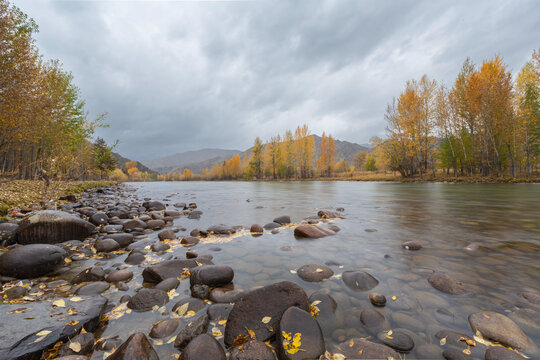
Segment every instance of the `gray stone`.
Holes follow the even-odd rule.
[[[59,243],[70,240],[81,240],[89,236],[95,229],[94,225],[74,215],[61,211],[45,210],[37,212],[20,223],[17,232],[16,239],[18,243],[25,244],[30,244],[41,243],[52,244]]]

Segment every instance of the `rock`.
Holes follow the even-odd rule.
[[[217,321],[222,320],[226,320],[228,317],[233,307],[233,305],[225,303],[219,303],[217,304],[212,304],[208,307],[207,311],[207,315],[208,315],[210,320],[214,320]]]
[[[518,323],[526,327],[526,328],[530,328],[534,331],[540,330],[540,313],[532,309],[527,308],[524,308],[513,311],[509,316]]]
[[[77,284],[85,282],[91,282],[104,280],[105,276],[105,274],[104,269],[99,266],[93,266],[95,267],[88,268],[77,274],[71,281],[72,284]]]
[[[386,303],[386,297],[379,293],[373,292],[369,294],[369,299],[373,305],[381,307],[385,305]]]
[[[532,342],[516,323],[509,318],[501,314],[489,311],[482,311],[471,314],[468,318],[469,323],[474,333],[479,331],[483,337],[499,342],[504,345],[521,350],[526,350],[532,347]]]
[[[8,298],[9,299],[14,299],[22,297],[26,295],[28,291],[28,287],[18,286],[14,286],[5,291],[4,296]]]
[[[190,341],[182,353],[179,359],[182,360],[226,360],[226,356],[224,351],[220,344],[211,336],[207,334],[201,334]]]
[[[192,340],[198,336],[207,332],[208,328],[209,320],[208,316],[205,314],[188,323],[185,328],[181,330],[175,339],[174,344],[175,347],[181,350],[185,348]]]
[[[294,230],[294,236],[301,238],[321,238],[326,236],[335,235],[335,233],[331,230],[327,229],[314,225],[298,225]]]
[[[150,337],[158,339],[162,338],[167,337],[174,333],[178,327],[179,323],[179,318],[172,318],[166,320],[160,321],[154,324],[149,334]]]
[[[188,207],[191,209],[195,209],[197,208],[197,204],[193,202],[191,203],[189,203]]]
[[[304,265],[297,270],[297,275],[305,281],[312,282],[319,282],[329,278],[335,274],[330,268],[323,265],[313,264],[307,264],[309,265]]]
[[[152,310],[153,307],[156,306],[160,307],[167,303],[169,300],[167,293],[161,290],[157,289],[149,289],[143,288],[136,293],[129,301],[127,304],[128,308],[141,312]]]
[[[464,294],[468,292],[467,288],[459,281],[453,278],[448,275],[437,272],[435,272],[428,278],[428,282],[436,289],[443,292],[454,295],[459,295]]]
[[[445,349],[442,354],[443,358],[447,360],[468,360],[472,358],[467,355],[465,355],[462,351],[457,349],[452,348],[450,349]]]
[[[516,352],[503,347],[494,346],[488,348],[485,353],[485,360],[522,360],[527,359]]]
[[[159,360],[158,356],[153,347],[146,337],[143,333],[135,333],[128,338],[115,352],[106,358],[106,360],[134,360],[132,359],[141,360]]]
[[[291,360],[318,359],[325,351],[325,343],[321,329],[317,321],[307,312],[297,307],[290,307],[283,314],[279,323],[279,328],[277,334],[277,352],[279,360]]]
[[[233,290],[225,288],[214,288],[210,293],[209,298],[212,302],[217,303],[233,303],[239,300],[243,296],[247,293],[241,289],[233,289]]]
[[[137,265],[145,261],[145,255],[140,253],[141,252],[133,252],[128,255],[129,256],[125,259],[125,263],[132,265]]]
[[[184,298],[177,302],[173,307],[171,311],[181,316],[188,312],[189,311],[197,312],[205,308],[206,307],[206,303],[200,299],[196,298]],[[183,312],[180,315],[179,312]]]
[[[62,211],[45,210],[36,212],[36,213],[20,222],[17,232],[16,239],[18,243],[23,244],[45,243],[50,244],[59,243],[70,240],[82,240],[90,235],[94,231],[95,226],[88,222],[78,217]]]
[[[339,213],[326,210],[320,210],[319,212],[318,210],[317,216],[324,219],[341,218],[341,216]]]
[[[109,283],[101,281],[96,281],[98,282],[87,283],[89,284],[84,285],[77,289],[76,294],[79,295],[92,295],[99,294],[109,289],[110,286]]]
[[[376,310],[372,309],[366,309],[361,312],[360,319],[361,323],[368,329],[376,331],[381,329],[385,323],[385,318],[383,314]]]
[[[147,201],[142,204],[142,206],[148,211],[161,211],[166,209],[165,205],[157,201]]]
[[[315,291],[309,298],[309,301],[312,307],[317,310],[316,319],[320,320],[321,324],[326,324],[331,322],[335,320],[335,316],[337,308],[337,304],[333,297],[324,291],[326,290]]]
[[[158,230],[163,228],[166,224],[164,220],[158,219],[153,219],[155,220],[150,220],[146,222],[147,228],[149,229]]]
[[[232,348],[230,355],[229,360],[255,360],[253,359],[262,360],[275,360],[274,354],[270,348],[263,342],[256,340],[252,340],[239,346]]]
[[[267,230],[273,230],[278,228],[282,226],[283,225],[273,222],[272,222],[264,225],[263,228]]]
[[[119,233],[115,234],[109,234],[105,237],[115,240],[122,248],[129,246],[134,241],[134,237],[133,234],[123,233]]]
[[[366,272],[360,271],[345,271],[342,275],[342,279],[345,284],[352,290],[359,291],[366,291],[370,290],[378,285],[379,281],[370,274]]]
[[[196,211],[193,211],[189,212],[188,217],[188,219],[200,219],[200,217],[202,214],[202,212],[200,211],[194,210]]]
[[[402,247],[407,250],[419,250],[422,248],[422,244],[420,242],[416,241],[409,241],[402,244]]]
[[[0,243],[5,241],[7,243],[5,244],[10,244],[14,242],[16,236],[17,228],[18,230],[18,225],[13,223],[5,222],[7,223],[0,223]]]
[[[200,239],[196,237],[191,236],[187,236],[183,238],[182,237],[181,244],[189,246],[193,246],[199,243],[200,241]]]
[[[148,225],[143,221],[139,219],[128,219],[122,222],[123,228],[124,230],[128,231],[132,231],[136,229],[145,229]]]
[[[255,334],[256,340],[265,341],[274,335],[275,331],[278,327],[279,321],[282,315],[289,307],[296,306],[305,311],[309,311],[309,302],[306,294],[302,288],[295,284],[287,281],[284,281],[253,290],[241,298],[235,305],[229,315],[225,330],[225,335],[224,340],[226,345],[230,346],[238,336],[242,334],[248,338],[250,337],[246,329],[252,330]],[[270,317],[271,319],[267,324],[260,322],[263,317]]]
[[[182,214],[182,213],[176,210],[165,210],[164,215],[167,217],[177,218],[181,216]]]
[[[251,234],[252,233],[259,234],[264,232],[264,230],[262,226],[258,224],[253,224],[250,229]]]
[[[65,250],[58,246],[43,244],[30,244],[32,245],[19,246],[15,247],[4,254],[0,255],[0,274],[6,276],[22,279],[43,276],[55,270],[58,265],[63,263],[63,260],[66,255]]]
[[[122,269],[124,270],[119,270],[112,272],[108,275],[107,274],[106,281],[109,282],[125,282],[129,280],[133,277],[133,273],[131,270],[127,269]]]
[[[176,278],[169,278],[162,281],[155,286],[155,288],[166,292],[177,288],[180,283],[180,281]]]
[[[30,306],[21,306],[25,304],[0,304],[0,359],[29,359],[40,358],[42,351],[51,347],[60,340],[66,342],[71,338],[75,337],[83,327],[89,332],[95,330],[104,311],[107,301],[104,297],[99,296],[83,297],[83,301],[73,302],[68,297],[64,299],[66,306],[62,308],[53,308],[50,301],[40,301],[32,302]],[[44,330],[51,331],[46,335],[40,336],[36,334]],[[15,312],[22,307],[26,308],[24,312]],[[54,313],[61,313],[61,315],[50,316]],[[66,312],[72,308],[71,315]],[[24,318],[33,318],[28,321]]]
[[[394,350],[388,346],[376,343],[366,340],[358,338],[353,338],[338,345],[338,353],[345,355],[349,359],[400,359],[399,354]]]
[[[289,224],[291,223],[291,219],[289,216],[285,215],[277,217],[272,221],[275,223],[279,223],[277,224],[284,225]]]
[[[527,292],[523,292],[519,293],[519,296],[524,299],[530,304],[535,305],[540,305],[540,293],[538,293],[530,291],[525,291]]]
[[[209,287],[206,285],[195,285],[191,287],[191,295],[192,297],[205,300],[209,297]]]
[[[330,225],[328,225],[328,229],[336,233],[342,230],[337,226],[332,224]]]
[[[178,208],[187,209],[186,203],[175,203],[173,206]]]
[[[414,341],[405,331],[398,329],[386,331],[379,333],[377,337],[379,341],[392,348],[402,353],[406,353],[410,351],[414,348]]]
[[[108,238],[100,240],[99,240],[95,242],[94,247],[95,248],[97,252],[106,252],[106,253],[118,250],[120,249],[120,244],[118,244],[115,240]]]
[[[154,252],[158,253],[163,252],[169,249],[170,249],[170,245],[165,243],[158,242],[151,245],[151,250]]]
[[[198,256],[197,252],[193,251],[186,251],[186,258],[189,259],[197,258]]]
[[[176,239],[176,235],[173,230],[165,230],[158,233],[158,237],[160,241],[168,240],[172,240]]]
[[[162,262],[156,265],[152,265],[144,269],[142,273],[144,281],[152,283],[158,283],[168,278],[177,278],[183,276],[185,269],[191,269],[198,266],[197,262],[192,259],[181,260],[175,259]]]
[[[86,355],[92,352],[95,340],[93,333],[80,333],[74,337],[69,340],[66,344],[62,346],[58,352],[58,356],[63,357],[63,356],[78,355]]]
[[[196,285],[206,285],[212,287],[220,286],[229,284],[233,280],[234,276],[234,272],[232,268],[228,266],[222,265],[206,265],[191,269],[190,282],[191,286]]]
[[[99,212],[97,212],[90,216],[89,220],[92,224],[96,226],[103,225],[107,225],[109,222],[109,218],[105,213]]]
[[[210,234],[228,235],[231,234],[236,233],[236,229],[232,227],[222,224],[218,225],[213,225],[208,228],[207,231]]]

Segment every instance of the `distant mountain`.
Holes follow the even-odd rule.
[[[118,168],[125,170],[126,166],[125,167],[126,162],[130,162],[133,161],[129,159],[124,157],[117,153],[113,152],[113,156],[116,161]],[[145,172],[152,173],[156,172],[156,171],[149,168],[141,163],[137,161],[137,169],[141,172]]]
[[[170,173],[179,171],[183,171],[183,169],[188,168],[195,173],[200,173],[207,166],[202,166],[210,161],[211,165],[208,167],[212,167],[216,163],[228,159],[234,155],[242,153],[242,151],[238,150],[214,149],[203,149],[201,150],[184,152],[151,160],[144,161],[144,165],[156,170],[160,173]]]
[[[168,173],[181,172],[188,167],[193,173],[200,174],[206,168],[211,169],[216,163],[219,164],[229,159],[234,155],[239,154],[242,159],[245,153],[249,157],[251,153],[251,148],[245,151],[217,149],[206,149],[181,153],[152,160],[144,161],[144,164],[160,173]],[[338,140],[336,138],[335,142],[338,160],[344,160],[352,164],[355,154],[359,151],[370,151],[368,147],[351,142]],[[313,134],[316,151],[315,157],[320,156],[320,147],[321,137]]]

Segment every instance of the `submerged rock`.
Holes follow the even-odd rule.
[[[0,256],[0,274],[6,276],[22,279],[43,276],[55,270],[57,266],[63,262],[66,252],[63,248],[54,245],[40,244],[30,244],[32,245],[18,246],[5,253]]]
[[[370,290],[378,285],[379,281],[370,274],[366,272],[362,271],[345,271],[342,275],[342,279],[345,284],[351,289],[357,291],[366,291]]]
[[[323,265],[313,264],[308,264],[304,265],[297,270],[297,275],[305,281],[312,282],[319,282],[329,278],[335,274],[329,267]]]
[[[280,216],[273,219],[273,222],[282,225],[290,224],[291,223],[291,219],[289,216],[285,215],[281,216]]]
[[[453,278],[448,275],[437,272],[435,272],[428,278],[428,282],[436,289],[443,292],[454,295],[459,295],[464,294],[468,292],[467,288],[459,281]]]
[[[321,238],[326,236],[335,235],[334,231],[327,229],[314,225],[298,225],[294,230],[294,236],[302,238]]]
[[[526,350],[532,347],[532,342],[516,323],[509,318],[499,313],[488,311],[482,311],[471,314],[468,319],[470,326],[474,332],[480,332],[483,337],[499,342],[504,345],[517,349]]]
[[[165,261],[155,265],[152,265],[144,269],[142,273],[144,281],[152,283],[158,283],[168,278],[177,278],[183,276],[185,269],[191,269],[197,267],[198,265],[197,261],[193,259],[189,259],[183,260],[176,259],[172,260]],[[200,258],[199,262],[203,262]]]
[[[284,281],[256,289],[243,296],[235,305],[229,315],[225,330],[225,335],[224,340],[226,345],[230,346],[238,336],[242,334],[248,338],[251,338],[246,329],[252,330],[255,334],[256,339],[263,341],[267,340],[274,335],[282,315],[289,307],[296,306],[305,311],[309,311],[309,303],[307,295],[302,288],[292,282]],[[265,317],[269,317],[270,319],[266,324],[260,321]]]
[[[179,318],[172,318],[166,320],[160,321],[154,324],[149,334],[150,337],[158,339],[162,338],[167,337],[176,331],[178,327],[179,323]]]
[[[17,242],[21,244],[32,244],[41,243],[52,244],[59,243],[70,240],[81,240],[89,236],[95,229],[94,225],[74,215],[61,211],[45,210],[38,212],[24,220],[18,226],[16,238]]]
[[[394,350],[388,346],[376,343],[366,340],[358,338],[354,338],[342,343],[338,347],[339,351],[337,352],[341,353],[350,359],[400,359],[399,354]]]
[[[321,329],[317,321],[307,312],[297,307],[289,307],[282,316],[279,325],[277,336],[277,351],[279,360],[291,360],[318,359],[325,351],[325,343]]]

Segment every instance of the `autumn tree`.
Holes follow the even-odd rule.
[[[355,155],[353,160],[355,168],[359,169],[363,169],[365,165],[365,163],[367,156],[367,151],[361,150],[355,154]]]
[[[295,132],[294,137],[294,157],[296,160],[299,171],[300,178],[306,178],[311,177],[314,160],[315,148],[313,136],[311,135],[307,125],[304,124],[302,127],[298,126]]]
[[[263,144],[260,138],[256,137],[254,144],[251,150],[252,153],[250,159],[249,166],[250,176],[260,179],[262,177],[263,163],[263,153],[262,155],[263,148]]]
[[[331,135],[327,137],[324,131],[321,138],[320,147],[320,155],[317,161],[317,166],[321,175],[326,176],[331,176],[334,165],[336,163],[337,153],[335,142]]]

